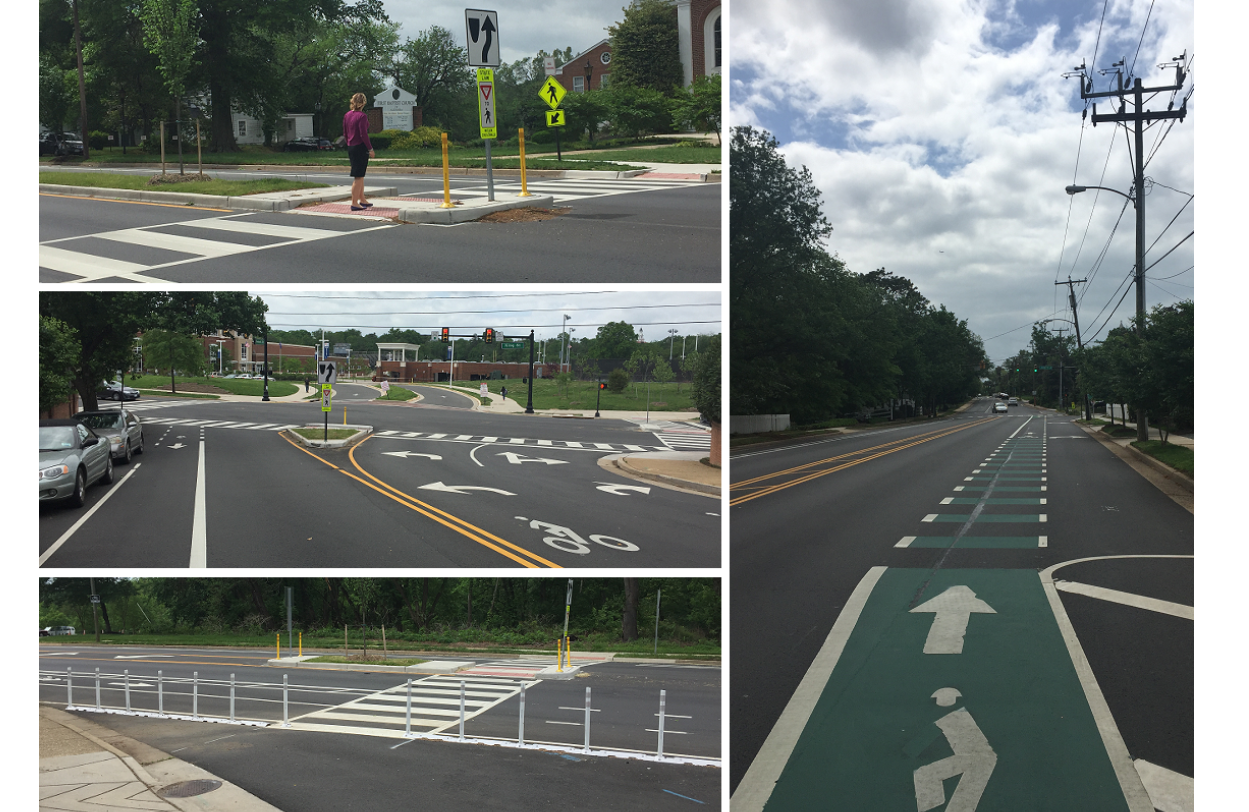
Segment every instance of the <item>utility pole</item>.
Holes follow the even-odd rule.
[[[1081,100],[1112,97],[1119,99],[1118,112],[1098,115],[1096,103],[1092,105],[1094,127],[1100,122],[1134,124],[1134,190],[1133,199],[1136,211],[1136,258],[1135,275],[1137,314],[1137,335],[1143,339],[1145,320],[1144,258],[1145,250],[1145,187],[1143,141],[1143,132],[1145,124],[1167,119],[1185,119],[1187,96],[1183,99],[1179,110],[1172,109],[1174,101],[1169,102],[1165,111],[1154,112],[1144,109],[1144,95],[1165,92],[1176,92],[1182,89],[1186,75],[1185,68],[1187,58],[1186,51],[1158,68],[1174,67],[1176,72],[1174,84],[1147,88],[1143,87],[1140,77],[1133,78],[1131,88],[1125,87],[1123,70],[1126,59],[1113,63],[1110,71],[1102,71],[1103,75],[1113,71],[1116,77],[1116,89],[1098,93],[1092,92],[1093,83],[1084,63],[1064,77],[1079,77],[1081,81]],[[1142,442],[1148,439],[1147,415],[1137,403],[1137,441]],[[1127,113],[1126,106],[1129,96],[1134,108],[1132,113]]]
[[[1069,275],[1067,282],[1056,282],[1055,285],[1067,285],[1069,289],[1069,301],[1073,315],[1073,323],[1076,335],[1078,349],[1082,350],[1083,347],[1077,312],[1076,301],[1073,291],[1073,285],[1079,283],[1085,283],[1088,279],[1076,280],[1071,280]],[[1086,391],[1084,394],[1084,412],[1086,421],[1091,421],[1091,403],[1089,395]]]

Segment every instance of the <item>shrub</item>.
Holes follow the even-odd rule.
[[[554,136],[548,128],[544,130],[535,130],[532,134],[526,133],[526,141],[539,144],[550,144],[554,142]]]
[[[369,140],[374,150],[379,151],[385,150],[390,148],[392,140],[393,138],[380,134],[374,134],[369,136]]]
[[[397,136],[391,141],[390,148],[395,149],[422,149],[441,146],[441,133],[437,128],[425,126]]]
[[[629,375],[623,368],[616,368],[609,373],[607,382],[609,391],[616,394],[624,392],[629,382]]]
[[[109,145],[109,138],[108,134],[100,131],[90,131],[88,135],[88,145],[91,150],[101,150]]]

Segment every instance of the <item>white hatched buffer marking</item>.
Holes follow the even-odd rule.
[[[466,677],[456,674],[426,677],[412,684],[411,730],[416,733],[436,734],[458,726],[460,710],[460,683],[465,683],[465,720],[471,719],[519,693],[522,686],[532,684],[521,680],[476,676]],[[315,711],[291,720],[290,729],[395,737],[404,737],[407,715],[407,684],[403,684],[324,710]]]
[[[459,435],[451,437],[444,433],[406,432],[394,430],[375,432],[376,437],[391,439],[410,439],[443,442],[480,444],[498,444],[614,452],[634,451],[639,452],[672,450],[665,446],[645,446],[638,444],[598,443],[579,441],[545,440],[478,435]]]
[[[528,190],[533,194],[552,195],[556,204],[584,199],[642,192],[708,185],[700,181],[656,180],[641,181],[628,179],[616,180],[606,180],[569,178],[540,181],[527,183]],[[485,198],[489,192],[483,187],[456,188],[452,190],[453,196],[463,198]],[[495,190],[516,194],[522,189],[519,182],[495,182]],[[429,196],[428,192],[408,196]]]
[[[711,444],[710,432],[696,430],[667,430],[660,432],[655,432],[654,436],[671,450],[686,450],[709,451]]]
[[[117,276],[128,281],[151,282],[163,281],[158,276],[138,275],[143,272],[187,264],[217,257],[250,252],[392,227],[390,223],[351,231],[341,231],[259,222],[232,215],[226,217],[202,219],[83,235],[47,241],[39,245],[39,267],[79,276],[73,282],[89,282]],[[100,239],[139,247],[152,248],[193,255],[190,257],[161,263],[149,264],[113,259],[74,249],[74,242],[88,239]],[[252,245],[231,239],[230,235],[255,235],[277,238],[282,241],[266,245]],[[185,236],[165,233],[159,229],[174,227],[197,230],[197,236]]]

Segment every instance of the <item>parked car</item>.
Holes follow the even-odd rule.
[[[109,443],[91,429],[74,419],[40,420],[39,427],[39,498],[41,502],[68,499],[75,508],[84,506],[86,487],[98,481],[109,484],[113,483],[113,466]]]
[[[308,137],[289,140],[283,147],[283,152],[308,151],[331,150],[335,147],[328,139]]]
[[[140,392],[136,389],[123,386],[119,381],[103,382],[100,389],[97,393],[98,398],[108,399],[121,401],[132,400],[137,400],[140,396]]]
[[[1008,408],[1007,403],[999,401],[994,403],[993,408],[994,413],[1001,412],[1007,412]]]
[[[84,154],[82,139],[76,134],[71,132],[59,133],[46,132],[40,135],[40,155],[50,154],[60,156],[71,154]]]
[[[133,413],[123,408],[80,412],[73,417],[109,441],[112,458],[123,459],[127,464],[131,461],[134,454],[143,453],[143,432],[141,422]]]
[[[41,629],[41,636],[71,635],[69,636],[76,635],[76,628],[71,626],[52,626]]]

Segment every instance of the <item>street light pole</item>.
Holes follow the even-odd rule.
[[[675,334],[679,331],[674,328],[670,328],[668,331],[670,335],[670,356],[669,360],[671,363],[673,356],[674,342]]]

